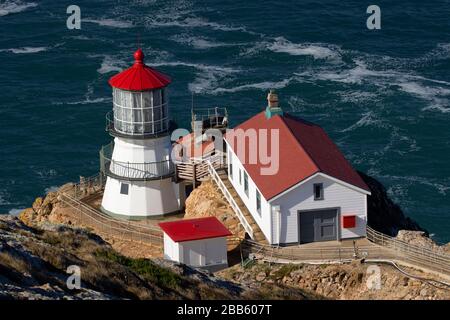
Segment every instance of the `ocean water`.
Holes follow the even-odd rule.
[[[192,0],[144,1],[78,1],[82,18],[81,30],[68,30],[66,9],[73,1],[0,0],[0,213],[13,213],[32,204],[33,199],[66,182],[98,172],[98,150],[111,139],[104,130],[105,114],[112,108],[111,93],[107,79],[133,62],[132,55],[139,42],[146,53],[146,62],[171,76],[170,109],[181,127],[188,128],[192,93],[197,107],[227,106],[233,126],[265,108],[267,90],[277,88],[284,109],[323,126],[356,168],[366,172],[383,182],[392,198],[413,218],[430,231],[438,241],[450,242],[450,1],[376,1],[382,13],[381,30],[370,31],[366,27],[366,9],[373,1],[270,1]]]

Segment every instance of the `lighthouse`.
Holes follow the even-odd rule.
[[[107,129],[114,140],[111,144],[104,146],[100,152],[100,160],[101,170],[107,177],[101,206],[101,210],[108,214],[129,219],[139,219],[178,212],[184,204],[181,195],[182,185],[175,182],[175,167],[170,157],[171,153],[171,142],[169,128],[168,86],[171,82],[171,78],[144,64],[144,52],[139,48],[134,54],[134,65],[109,79],[112,88],[113,100],[113,110],[107,116]]]

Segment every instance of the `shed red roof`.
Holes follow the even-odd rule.
[[[140,91],[156,89],[164,87],[171,83],[171,78],[144,64],[144,55],[141,49],[138,49],[134,54],[135,62],[133,66],[110,78],[109,83],[112,87],[124,90],[133,91]]]
[[[161,228],[173,241],[178,242],[206,239],[210,238],[225,237],[233,234],[215,217],[204,217],[206,218],[201,218],[181,220],[158,223]]]
[[[320,172],[370,192],[370,190],[359,175],[352,167],[338,148],[321,127],[286,113],[282,116],[276,114],[267,120],[264,112],[261,112],[227,133],[225,138],[232,146],[246,170],[265,198],[269,200],[279,194],[316,173]],[[242,159],[243,155],[238,151],[237,129],[247,130],[247,129],[266,129],[269,134],[267,138],[268,151],[270,157],[271,143],[270,134],[271,130],[278,129],[279,135],[279,162],[278,173],[271,175],[261,175],[260,168],[269,167],[268,160],[259,156],[255,164],[249,163],[249,144],[247,139],[245,143],[245,159]]]

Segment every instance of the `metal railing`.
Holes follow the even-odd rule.
[[[114,142],[102,147],[99,153],[100,157],[100,171],[106,175],[128,180],[153,180],[168,177],[173,175],[175,171],[174,164],[171,159],[157,162],[136,163],[117,161],[112,159],[112,155],[114,146]]]
[[[316,247],[305,247],[301,245],[281,247],[277,246],[267,245],[251,240],[245,239],[242,243],[242,250],[247,253],[251,253],[264,259],[269,261],[280,262],[286,261],[289,262],[313,262],[315,261],[320,262],[331,261],[344,262],[360,258],[369,258],[373,259],[388,258],[393,258],[393,255],[389,255],[388,251],[381,247],[375,246],[346,247],[335,245],[331,245]]]
[[[163,237],[161,229],[156,226],[145,225],[141,223],[113,218],[87,204],[85,201],[91,194],[81,191],[85,188],[81,183],[76,185],[69,191],[62,193],[60,199],[66,205],[74,209],[75,214],[73,217],[76,221],[77,225],[85,226],[94,230],[101,235],[122,240],[137,242],[145,244],[156,245],[161,246],[163,242]]]
[[[212,179],[216,184],[219,188],[227,200],[233,210],[237,216],[244,229],[249,235],[253,240],[254,236],[253,229],[246,219],[242,211],[221,179],[215,168],[214,164],[209,161],[205,161],[208,165],[208,171]]]
[[[227,108],[223,107],[216,107],[212,108],[195,108],[191,110],[192,116],[192,122],[201,121],[202,123],[203,129],[212,128],[226,127],[228,124],[228,115]]]
[[[417,265],[442,272],[450,275],[450,256],[441,250],[433,249],[429,247],[414,245],[398,239],[389,236],[375,230],[367,226],[367,239],[374,243],[392,250],[396,253],[396,257],[401,260]]]

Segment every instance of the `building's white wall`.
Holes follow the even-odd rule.
[[[295,243],[299,241],[298,223],[298,211],[331,208],[339,208],[338,213],[338,223],[339,227],[338,238],[341,239],[366,236],[366,230],[367,217],[366,208],[366,195],[334,181],[322,175],[319,175],[302,184],[271,202],[272,205],[279,205],[281,210],[281,243]],[[342,228],[342,215],[356,215],[356,227],[349,229]],[[315,201],[313,191],[313,185],[316,183],[323,183],[324,191],[324,199]],[[276,227],[276,223],[273,223],[274,239],[278,238]],[[273,215],[273,221],[278,219]]]
[[[233,169],[233,177],[229,176],[228,178],[235,189],[250,212],[268,241],[272,244],[272,228],[271,207],[264,197],[260,191],[261,199],[261,214],[256,209],[256,192],[257,188],[252,178],[248,175],[248,185],[249,192],[247,197],[244,188],[244,172],[246,172],[241,162],[230,146],[227,141],[227,147],[228,157],[227,155],[228,166],[232,163]],[[239,175],[240,169],[242,173],[240,184],[239,180]],[[230,172],[229,167],[228,168],[228,172]]]
[[[180,252],[179,244],[175,242],[165,233],[164,234],[164,258],[171,261],[180,262],[180,257],[179,250]]]
[[[180,207],[178,197],[175,191],[179,187],[178,184],[173,183],[171,178],[161,180],[141,181],[123,181],[121,182],[129,184],[129,190],[128,195],[120,194],[121,181],[110,177],[108,177],[106,183],[102,201],[102,208],[107,212],[119,215],[135,217],[143,217],[170,213],[178,211]]]
[[[168,135],[159,138],[145,139],[129,139],[116,137],[114,140],[114,148],[112,158],[113,160],[128,163],[143,163],[158,162],[168,160],[171,152],[171,143],[170,136]]]
[[[221,264],[227,264],[227,246],[225,236],[220,238],[214,238],[190,241],[180,242],[179,244],[180,262],[184,263],[184,264],[196,267],[201,266],[205,266]]]

